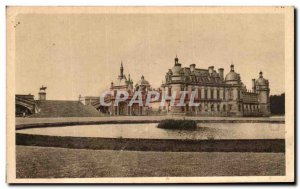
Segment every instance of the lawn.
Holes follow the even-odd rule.
[[[17,178],[81,178],[104,177],[120,177],[167,176],[244,176],[251,175],[255,176],[262,175],[285,175],[285,153],[267,153],[213,152],[156,152],[97,150],[73,149],[45,147],[16,146]]]

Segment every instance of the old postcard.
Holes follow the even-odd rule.
[[[7,7],[7,182],[12,183],[203,183],[294,182],[294,11],[294,7],[15,7]]]

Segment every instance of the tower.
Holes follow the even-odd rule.
[[[128,81],[127,79],[128,86],[128,90],[132,91],[133,89],[133,80],[131,78],[130,74],[128,74]]]
[[[258,100],[260,108],[260,112],[264,115],[262,116],[270,116],[270,100],[269,96],[270,90],[269,85],[269,81],[264,78],[263,75],[263,73],[264,72],[260,71],[259,76],[255,83],[256,90],[255,90],[258,94]]]
[[[241,81],[240,74],[236,73],[234,69],[234,65],[232,64],[231,63],[229,73],[227,74],[225,78],[225,82],[229,87],[226,88],[225,91],[226,107],[227,107],[226,110],[229,115],[242,116],[243,112],[241,106],[241,89],[242,85]]]
[[[122,61],[121,61],[120,74],[120,78],[124,77],[123,76],[123,72],[124,70]]]
[[[256,93],[254,92],[256,92],[255,79],[252,79],[252,92]]]

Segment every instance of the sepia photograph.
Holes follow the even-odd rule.
[[[294,7],[288,7],[29,7],[8,6],[6,10],[7,48],[7,183],[245,183],[294,182],[294,50]]]

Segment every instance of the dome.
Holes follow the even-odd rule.
[[[137,82],[136,86],[141,86],[142,85],[146,86],[150,86],[149,82],[144,79],[144,76],[142,76],[140,81]]]
[[[173,75],[180,75],[181,67],[176,65],[176,66],[173,67],[172,70]]]
[[[259,78],[256,80],[256,84],[259,85],[267,85],[267,80],[263,78]]]
[[[239,80],[239,75],[237,73],[233,72],[230,72],[226,75],[225,80],[228,81],[235,81]]]
[[[226,81],[239,81],[240,79],[239,74],[237,74],[234,70],[234,65],[231,65],[231,69],[229,73],[226,75],[225,80]]]
[[[268,81],[267,80],[263,78],[263,74],[261,71],[259,74],[259,77],[256,81],[256,85],[267,85],[268,83]]]

